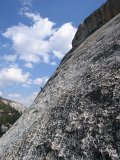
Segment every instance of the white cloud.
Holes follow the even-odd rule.
[[[23,12],[30,11],[32,7],[32,0],[19,0],[20,3],[22,7],[21,7],[19,12],[21,15],[25,13]]]
[[[16,93],[12,93],[7,96],[10,98],[20,98],[22,96],[20,94]]]
[[[12,66],[8,68],[2,68],[0,71],[0,86],[3,87],[4,85],[8,85],[21,84],[25,84],[29,82],[29,78],[30,74],[29,73],[25,73],[21,70],[23,69],[21,69],[16,66]]]
[[[43,85],[47,82],[49,78],[46,76],[45,77],[41,77],[34,80],[33,83],[36,85]]]
[[[9,55],[5,55],[2,57],[0,57],[1,60],[4,60],[8,62],[15,62],[17,57],[17,55],[11,55],[13,54]]]
[[[10,46],[8,45],[10,44],[6,43],[1,46],[2,48],[6,48]]]
[[[29,26],[22,24],[8,28],[6,32],[3,35],[3,36],[12,40],[12,46],[16,52],[20,59],[24,60],[27,63],[37,63],[41,61],[45,62],[43,63],[55,64],[55,62],[51,62],[51,58],[56,57],[60,59],[62,58],[67,51],[71,49],[71,42],[73,38],[76,31],[76,29],[71,23],[67,23],[58,28],[55,28],[55,23],[51,21],[47,18],[43,18],[38,14],[30,13],[25,11],[24,15],[28,18],[32,20],[33,24]]]
[[[0,90],[0,96],[4,95],[3,94]]]
[[[57,64],[58,63],[54,62],[49,63],[54,66],[57,65]]]
[[[53,37],[52,35],[50,39],[51,49],[55,56],[59,58],[60,60],[63,57],[66,52],[72,48],[71,42],[75,34],[76,30],[77,29],[73,27],[71,23],[67,23],[63,25],[60,28],[54,32]]]
[[[24,105],[29,107],[33,102],[36,97],[38,93],[39,92],[33,92],[31,95],[27,96],[26,97],[21,99],[21,101]]]
[[[21,86],[26,87],[30,87],[31,84],[32,86],[32,79],[28,78],[30,79],[27,79],[26,83],[25,83]]]
[[[9,98],[14,101],[22,103],[24,106],[28,107],[32,104],[38,93],[39,92],[33,92],[33,93],[27,96],[24,96],[24,97],[18,93],[11,93],[7,96],[8,100]]]
[[[26,6],[32,6],[32,0],[19,0],[21,4],[21,5]]]
[[[25,67],[29,68],[33,68],[33,67],[32,63],[27,63],[26,62]]]
[[[32,22],[38,22],[42,19],[39,14],[29,13],[30,12],[25,12],[24,15],[32,20],[34,21]]]

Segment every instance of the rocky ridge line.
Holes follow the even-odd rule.
[[[11,107],[15,109],[21,113],[23,113],[26,109],[26,108],[23,104],[10,100],[0,97],[0,101],[6,104],[6,105],[10,105]]]
[[[120,0],[106,0],[108,1],[104,4],[98,9],[85,19],[83,23],[81,23],[73,40],[72,43],[73,48],[79,45],[94,32],[106,23],[111,19],[117,15],[120,11]]]

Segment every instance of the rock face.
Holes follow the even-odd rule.
[[[11,102],[13,101],[2,99],[4,98],[0,98],[0,137],[15,123],[21,115],[21,112],[20,112],[14,108],[12,108],[14,107],[9,104],[12,104],[7,102]]]
[[[75,36],[72,43],[73,47],[80,45],[81,43],[95,31],[98,29],[111,19],[115,16],[120,12],[120,0],[106,0],[108,1],[104,4],[98,9],[94,12],[88,17],[85,19],[83,23],[81,23]]]
[[[0,97],[0,102],[2,102],[6,104],[7,105],[9,105],[13,108],[21,113],[23,113],[26,109],[26,108],[23,104],[10,100]]]
[[[5,135],[0,140],[0,160],[119,160],[120,158],[120,14],[119,14],[90,36],[81,44],[77,47],[73,48],[63,59],[60,65],[39,94],[35,100],[31,108],[24,113],[21,117]]]

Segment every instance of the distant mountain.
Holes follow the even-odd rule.
[[[2,102],[6,104],[11,106],[11,107],[15,109],[21,113],[23,113],[26,109],[26,107],[20,103],[10,100],[0,97],[0,102]]]
[[[0,137],[14,124],[26,109],[23,105],[17,102],[11,101],[12,100],[5,99],[1,97],[0,98]]]

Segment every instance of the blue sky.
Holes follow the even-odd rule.
[[[104,0],[54,0],[0,0],[0,95],[7,98],[20,102],[27,106],[30,106],[40,89],[46,82],[50,76],[55,70],[59,64],[62,58],[71,48],[71,42],[74,36],[78,26],[86,17],[103,3],[106,1]]]

